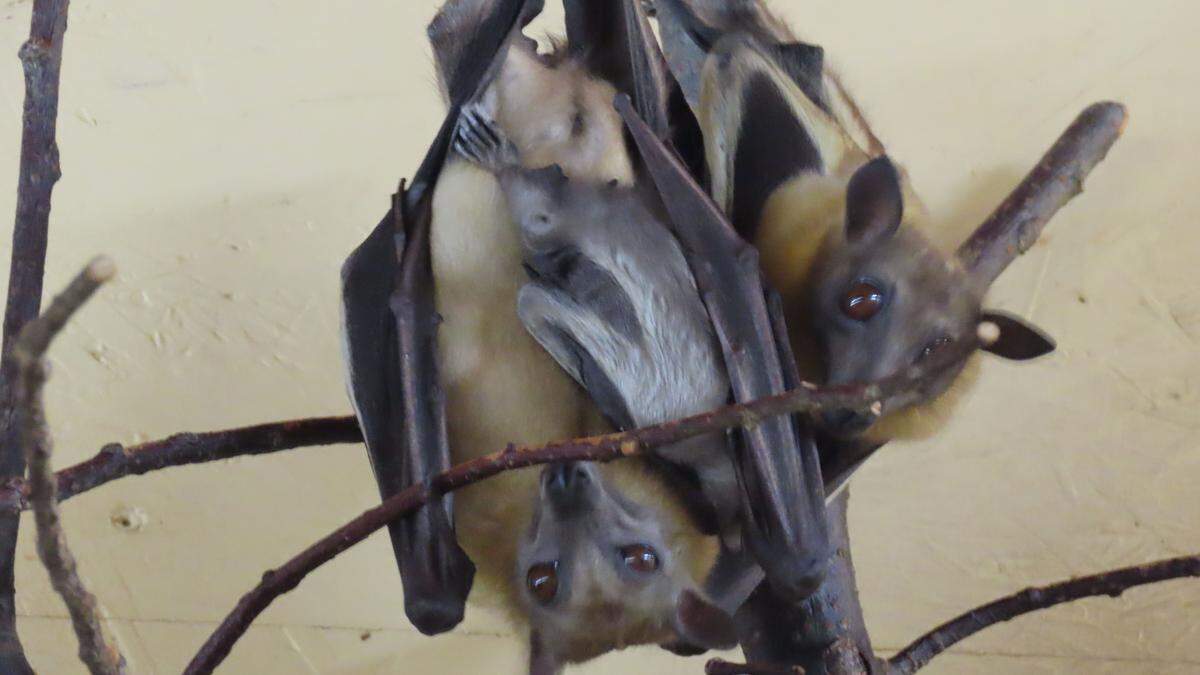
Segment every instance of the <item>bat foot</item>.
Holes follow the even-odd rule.
[[[516,166],[519,162],[517,150],[481,104],[475,103],[463,106],[455,132],[454,143],[454,150],[470,161],[494,172]]]

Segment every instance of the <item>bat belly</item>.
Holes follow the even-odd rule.
[[[459,160],[446,167],[434,196],[431,246],[437,308],[443,318],[438,335],[440,376],[446,397],[448,435],[453,464],[504,449],[508,443],[538,443],[580,436],[594,430],[592,406],[565,373],[525,330],[516,313],[516,294],[527,279],[522,267],[517,225],[511,221],[505,199],[494,176]],[[538,468],[508,473],[455,493],[456,525],[461,545],[478,565],[486,587],[503,581],[514,565],[517,536],[529,524],[537,488]]]

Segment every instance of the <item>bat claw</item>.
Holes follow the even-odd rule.
[[[455,132],[454,143],[454,150],[467,159],[491,171],[496,172],[518,164],[517,151],[515,147],[507,138],[481,104],[474,103],[463,106]]]

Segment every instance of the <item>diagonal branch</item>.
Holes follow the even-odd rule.
[[[259,584],[242,598],[189,664],[184,675],[208,674],[225,659],[234,644],[256,618],[277,597],[295,588],[306,575],[394,520],[411,513],[426,504],[432,496],[454,491],[508,470],[561,461],[607,461],[640,454],[646,450],[725,429],[753,427],[765,419],[779,415],[798,413],[814,414],[826,409],[868,410],[895,393],[926,385],[960,362],[978,347],[978,343],[965,341],[931,358],[923,368],[915,367],[875,383],[821,388],[808,384],[783,393],[670,422],[612,434],[555,442],[539,446],[510,446],[504,450],[460,464],[432,478],[428,484],[413,485],[367,511],[309,547],[277,569],[266,572]]]
[[[166,438],[128,447],[115,443],[106,444],[93,458],[56,472],[58,497],[60,502],[121,478],[143,474],[164,468],[223,460],[243,456],[266,454],[303,447],[362,442],[362,436],[354,416],[341,416],[281,421],[225,430],[197,433],[189,432],[177,433]],[[15,480],[0,488],[0,511],[28,510],[29,484]]]
[[[55,140],[62,50],[69,0],[33,0],[29,39],[18,52],[24,69],[25,89],[17,196],[6,306],[3,321],[3,354],[7,355],[23,326],[37,316],[41,302],[52,190],[60,175],[58,148]],[[33,672],[26,660],[16,632],[14,597],[14,564],[19,514],[0,512],[0,672],[18,674]],[[0,482],[21,478],[25,471],[25,462],[19,443],[14,416],[13,386],[16,373],[11,361],[5,356],[0,361]]]
[[[57,483],[51,467],[52,440],[46,423],[41,391],[47,377],[47,369],[43,359],[48,346],[70,318],[116,270],[108,258],[97,258],[90,263],[52,303],[43,315],[25,325],[10,353],[18,373],[15,390],[16,413],[20,437],[29,469],[30,500],[35,514],[38,553],[49,574],[53,586],[66,603],[79,643],[79,656],[94,675],[116,675],[124,673],[124,661],[118,649],[106,641],[94,597],[80,579],[62,527],[56,494]]]
[[[1010,620],[1018,616],[1087,597],[1102,596],[1118,597],[1131,587],[1188,577],[1200,577],[1200,554],[1163,560],[1142,565],[1128,567],[1039,587],[1029,588],[979,607],[938,627],[921,637],[889,660],[889,674],[910,675],[924,666],[933,658],[955,644],[992,625]]]
[[[1125,106],[1115,101],[1093,103],[1082,111],[1023,180],[960,247],[957,254],[965,268],[972,269],[982,285],[989,284],[1018,256],[1024,253],[1035,243],[1045,226],[1057,211],[1082,192],[1084,181],[1097,164],[1101,162],[1124,131],[1128,116]]]

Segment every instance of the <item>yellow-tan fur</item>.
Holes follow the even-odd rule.
[[[785,94],[794,114],[809,132],[824,165],[823,173],[803,172],[783,182],[764,203],[755,238],[765,279],[781,294],[789,326],[803,326],[810,295],[810,279],[814,264],[835,239],[843,236],[847,184],[857,169],[885,150],[836,76],[827,72],[824,79],[832,114],[825,112],[806,96],[788,75],[756,49],[747,49],[735,41],[720,44],[703,69],[699,120],[703,131],[714,199],[729,213],[733,200],[732,178],[737,136],[743,115],[742,90],[752,76],[764,74]],[[978,371],[977,357],[972,360],[950,390],[926,404],[890,413],[873,425],[866,437],[873,441],[926,438],[943,426],[951,411],[970,388]],[[921,233],[949,264],[957,264],[950,233],[930,227],[927,213],[900,166],[904,204],[902,228],[912,228]],[[817,345],[802,331],[792,331],[791,339],[801,373],[807,380],[821,376]]]
[[[526,331],[516,314],[516,296],[524,282],[518,227],[512,220],[496,177],[460,158],[451,158],[440,177],[433,197],[432,254],[437,306],[444,317],[439,333],[441,375],[446,393],[449,441],[455,464],[501,449],[508,443],[538,443],[581,436],[606,430],[589,398]],[[608,84],[591,78],[572,62],[549,64],[529,51],[513,48],[492,87],[481,97],[530,169],[558,163],[572,180],[633,183],[632,164],[624,148],[621,122],[611,104],[616,91]],[[537,468],[508,473],[455,493],[455,520],[460,543],[476,564],[478,589],[471,601],[500,606],[521,624],[525,607],[516,569],[518,538],[529,525],[538,488]],[[696,563],[696,579],[712,561],[711,541],[699,536],[684,511],[640,461],[625,460],[602,467],[602,473],[632,499],[655,509],[682,559]],[[604,625],[621,635],[606,632],[584,618],[618,598],[604,598],[604,584],[596,584],[580,596],[582,625],[567,658],[575,662],[651,635],[630,610]],[[583,137],[572,134],[578,109],[588,116]]]
[[[614,567],[590,565],[588,578],[575,577],[569,612],[560,613],[559,618],[570,622],[557,625],[555,648],[566,663],[580,663],[610,651],[636,645],[665,643],[676,639],[675,628],[663,610],[662,598],[640,593],[628,583],[617,580]],[[704,578],[716,559],[718,545],[715,538],[700,533],[678,499],[656,474],[650,472],[643,461],[625,459],[600,466],[604,480],[619,487],[624,497],[650,510],[652,518],[658,523],[673,559],[682,564],[669,572],[678,577],[685,588]],[[528,601],[510,584],[510,607],[520,607]]]

